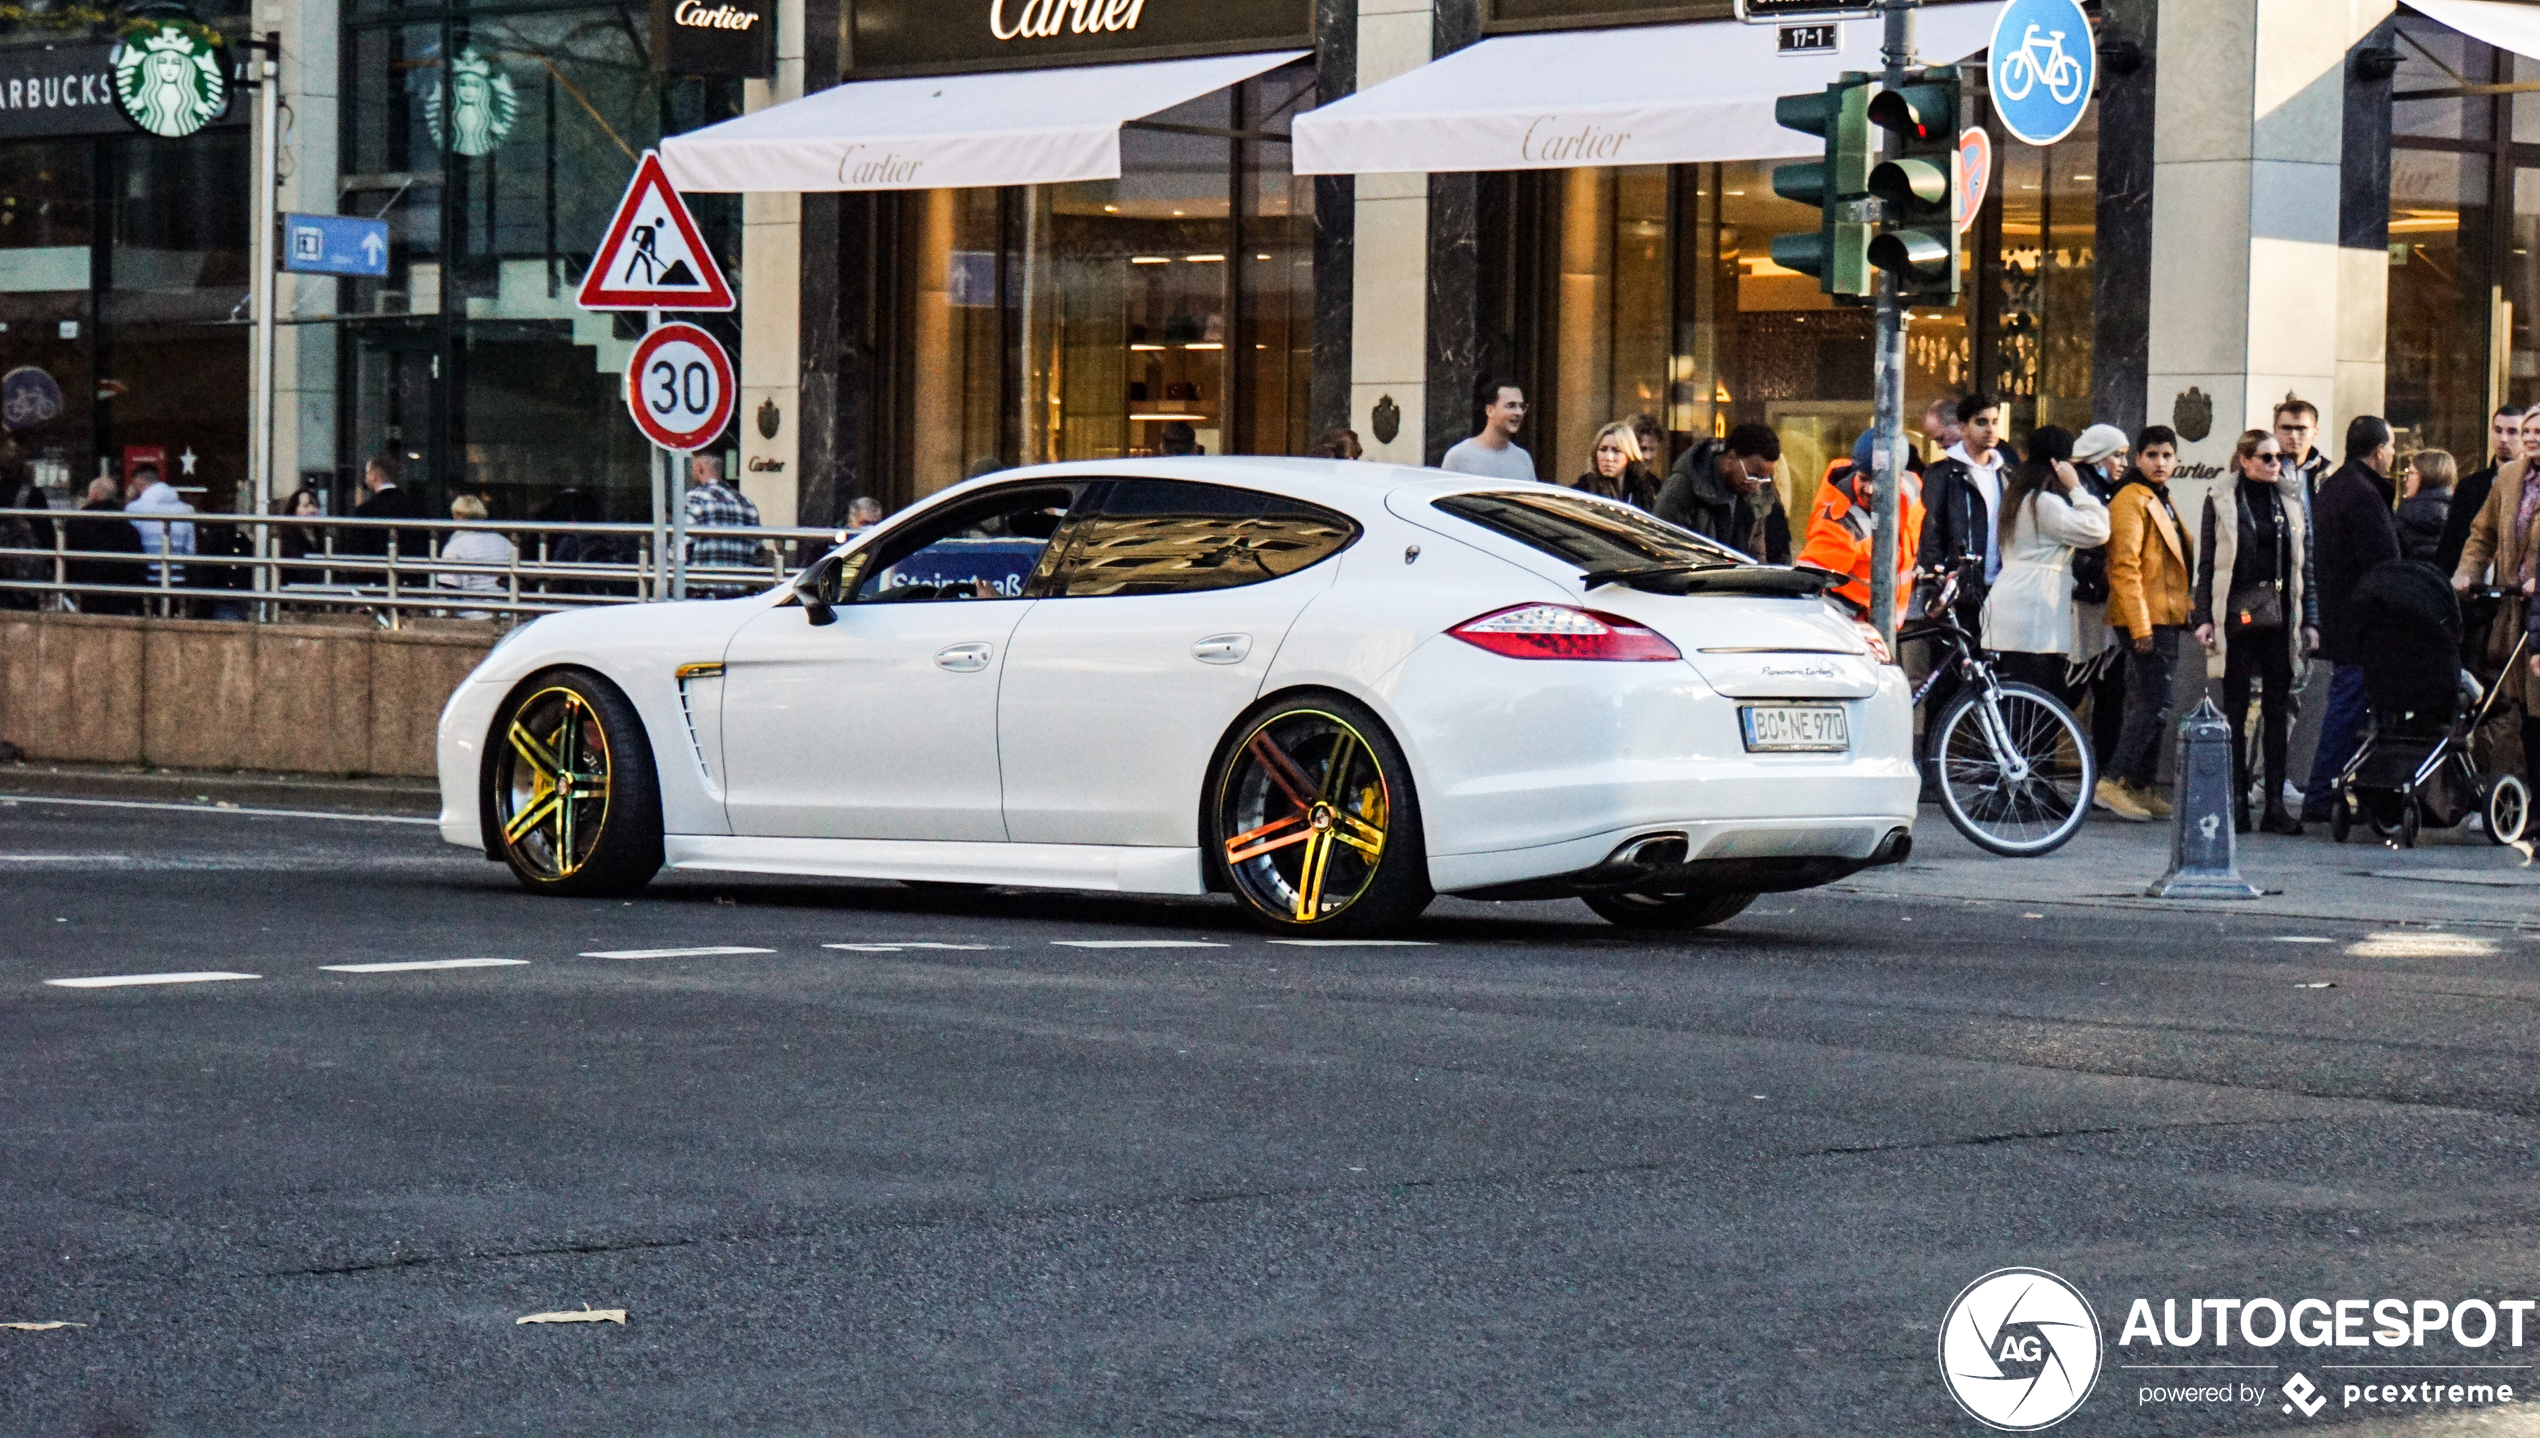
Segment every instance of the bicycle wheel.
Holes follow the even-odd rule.
[[[1996,68],[1995,82],[2004,97],[2015,102],[2024,99],[2033,86],[2036,76],[2035,68],[2025,52],[2021,51],[2006,56]]]
[[[1982,688],[1972,686],[1953,703],[1937,726],[1931,754],[1945,814],[1964,835],[1981,847],[2005,857],[2034,857],[2050,853],[2067,842],[2086,820],[2096,775],[2091,746],[2076,717],[2051,695],[2025,684],[2002,684],[1997,704],[1988,704]]]

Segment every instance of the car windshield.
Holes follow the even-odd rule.
[[[1434,500],[1434,507],[1574,564],[1586,571],[1627,571],[1659,566],[1727,567],[1745,562],[1734,551],[1696,534],[1658,520],[1638,510],[1548,486],[1539,490],[1482,492],[1451,495]]]

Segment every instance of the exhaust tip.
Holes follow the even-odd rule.
[[[1659,869],[1676,867],[1685,863],[1689,855],[1689,837],[1681,832],[1667,832],[1638,836],[1618,848],[1608,861],[1609,864],[1642,869]]]
[[[1870,861],[1872,866],[1886,866],[1902,864],[1909,860],[1913,847],[1913,842],[1910,830],[1899,826],[1888,834],[1873,853]]]

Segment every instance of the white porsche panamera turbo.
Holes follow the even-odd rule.
[[[1758,894],[1816,886],[1907,855],[1918,790],[1907,682],[1821,594],[1824,575],[1761,565],[1635,509],[1570,490],[1366,463],[1205,457],[1063,464],[995,474],[941,493],[832,552],[789,584],[746,599],[586,609],[544,617],[499,645],[447,704],[437,736],[444,838],[504,862],[533,891],[628,893],[668,869],[1181,895],[1226,891],[1269,927],[1317,934],[1398,927],[1441,893],[1489,899],[1580,897],[1617,924],[1693,928],[1732,918]]]

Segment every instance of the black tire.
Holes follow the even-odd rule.
[[[1594,893],[1582,896],[1586,905],[1611,923],[1628,929],[1681,931],[1713,927],[1737,916],[1755,901],[1757,894],[1701,892],[1673,893],[1631,891]]]
[[[2097,776],[2091,741],[2069,709],[2048,693],[2023,683],[2000,684],[1999,713],[2018,760],[2032,767],[2018,779],[1997,760],[1981,719],[1985,695],[1981,688],[1969,687],[1932,726],[1928,772],[1936,776],[1942,809],[1955,827],[1978,846],[2004,857],[2041,857],[2067,844],[2087,820]]]
[[[564,669],[540,675],[521,685],[503,705],[489,734],[482,800],[489,837],[522,886],[534,892],[566,896],[624,895],[641,890],[665,862],[660,797],[648,737],[632,706],[612,683],[588,670]]]
[[[2416,847],[2420,836],[2422,822],[2421,809],[2417,800],[2412,796],[2405,800],[2397,828],[2397,842],[2401,849],[2412,849]]]
[[[2482,786],[2481,799],[2482,825],[2490,842],[2501,846],[2513,844],[2526,838],[2530,822],[2530,790],[2520,775],[2499,774]]]
[[[2330,829],[2333,842],[2340,844],[2347,842],[2353,823],[2353,805],[2347,795],[2340,793],[2333,798],[2330,822]]]
[[[1390,932],[1414,920],[1433,900],[1413,779],[1399,747],[1374,713],[1339,694],[1311,692],[1278,697],[1251,710],[1231,731],[1208,777],[1202,837],[1213,869],[1257,923],[1283,933],[1343,936]]]

